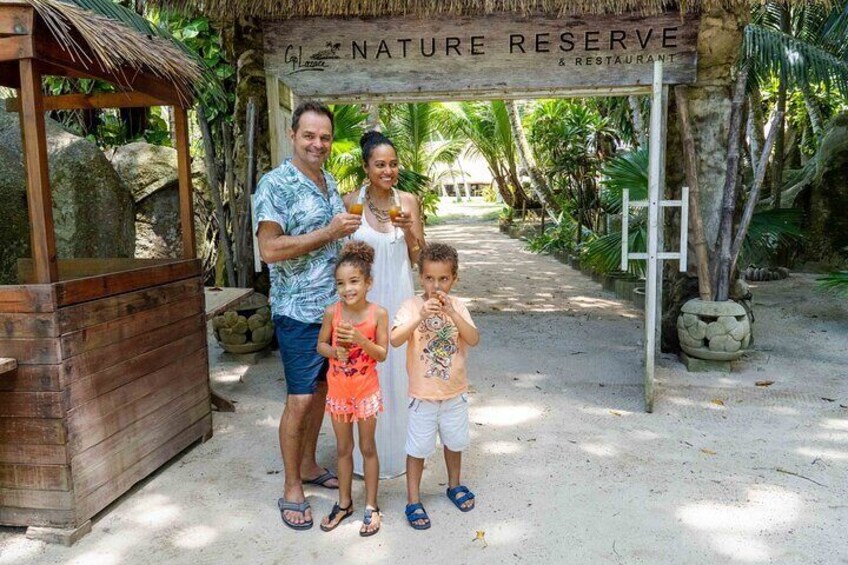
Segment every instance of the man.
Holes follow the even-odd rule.
[[[293,529],[304,530],[313,527],[312,513],[303,491],[303,482],[338,489],[338,481],[334,475],[316,463],[317,438],[323,419],[326,394],[326,360],[317,353],[317,340],[325,307],[336,299],[334,267],[340,245],[339,240],[356,231],[360,224],[360,216],[346,213],[332,176],[321,168],[330,154],[333,132],[333,114],[327,107],[311,102],[299,104],[293,113],[290,134],[293,146],[293,157],[265,175],[260,181],[255,196],[255,219],[261,258],[271,267],[271,305],[286,381],[288,395],[279,426],[279,437],[285,472],[284,494],[278,503],[284,523]]]

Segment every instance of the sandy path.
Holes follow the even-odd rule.
[[[452,242],[460,248],[462,265],[456,293],[468,299],[484,340],[472,354],[472,448],[466,457],[465,478],[478,495],[479,508],[461,515],[444,497],[444,470],[437,456],[429,462],[423,485],[424,500],[435,525],[427,532],[414,532],[404,524],[404,479],[383,481],[380,500],[385,514],[383,532],[367,541],[357,537],[361,516],[328,535],[317,529],[300,535],[283,528],[275,505],[282,479],[275,437],[283,390],[278,359],[272,356],[251,367],[219,361],[216,347],[210,350],[216,386],[239,402],[236,414],[215,414],[215,438],[190,450],[112,507],[94,525],[94,530],[71,549],[27,541],[18,529],[0,529],[0,563],[326,563],[341,558],[351,562],[470,563],[568,562],[573,563],[848,563],[848,411],[846,302],[814,292],[812,278],[800,276],[756,288],[757,348],[732,375],[688,375],[675,359],[663,357],[655,414],[643,414],[640,357],[642,334],[640,314],[579,273],[547,257],[530,254],[486,223],[431,227],[428,237]],[[318,515],[330,509],[332,492],[314,488],[306,491]],[[324,462],[332,464],[333,441],[327,424],[318,449]],[[362,509],[362,484],[354,484],[358,510]],[[753,386],[761,378],[776,381],[769,389]],[[477,531],[485,532],[485,543],[473,540]]]

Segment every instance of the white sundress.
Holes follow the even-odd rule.
[[[408,377],[406,371],[406,344],[394,349],[389,343],[387,360],[377,365],[385,410],[377,416],[376,444],[380,465],[380,478],[393,478],[405,473],[406,457],[405,446],[408,416]],[[379,232],[370,226],[364,213],[361,226],[350,238],[368,244],[375,249],[375,259],[372,269],[373,285],[367,296],[368,300],[383,307],[388,311],[390,332],[393,318],[404,301],[414,295],[413,275],[406,243],[402,231],[393,229],[387,233]],[[358,448],[354,449],[354,473],[363,475],[363,460]],[[358,434],[353,435],[358,445]]]

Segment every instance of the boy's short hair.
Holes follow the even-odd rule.
[[[418,264],[419,272],[423,272],[423,266],[426,261],[435,262],[441,262],[450,263],[452,268],[452,273],[455,277],[458,272],[458,254],[456,250],[453,246],[443,243],[427,243],[420,252],[418,259]]]
[[[334,113],[326,106],[317,102],[311,101],[304,101],[297,106],[292,115],[292,120],[291,129],[296,133],[298,129],[301,116],[307,112],[312,112],[326,117],[330,120],[331,126],[331,131],[334,127]]]

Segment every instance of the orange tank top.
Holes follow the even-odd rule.
[[[359,381],[364,377],[377,377],[377,362],[358,345],[352,343],[349,348],[348,361],[344,363],[336,359],[330,359],[330,375],[337,377],[345,377]],[[370,304],[365,320],[353,325],[365,338],[373,342],[376,338],[377,323],[376,316],[377,304]],[[334,330],[342,321],[342,305],[339,301],[335,306],[333,318],[333,326]],[[337,347],[336,331],[332,333],[332,346]],[[379,388],[379,381],[374,378],[376,387]]]

